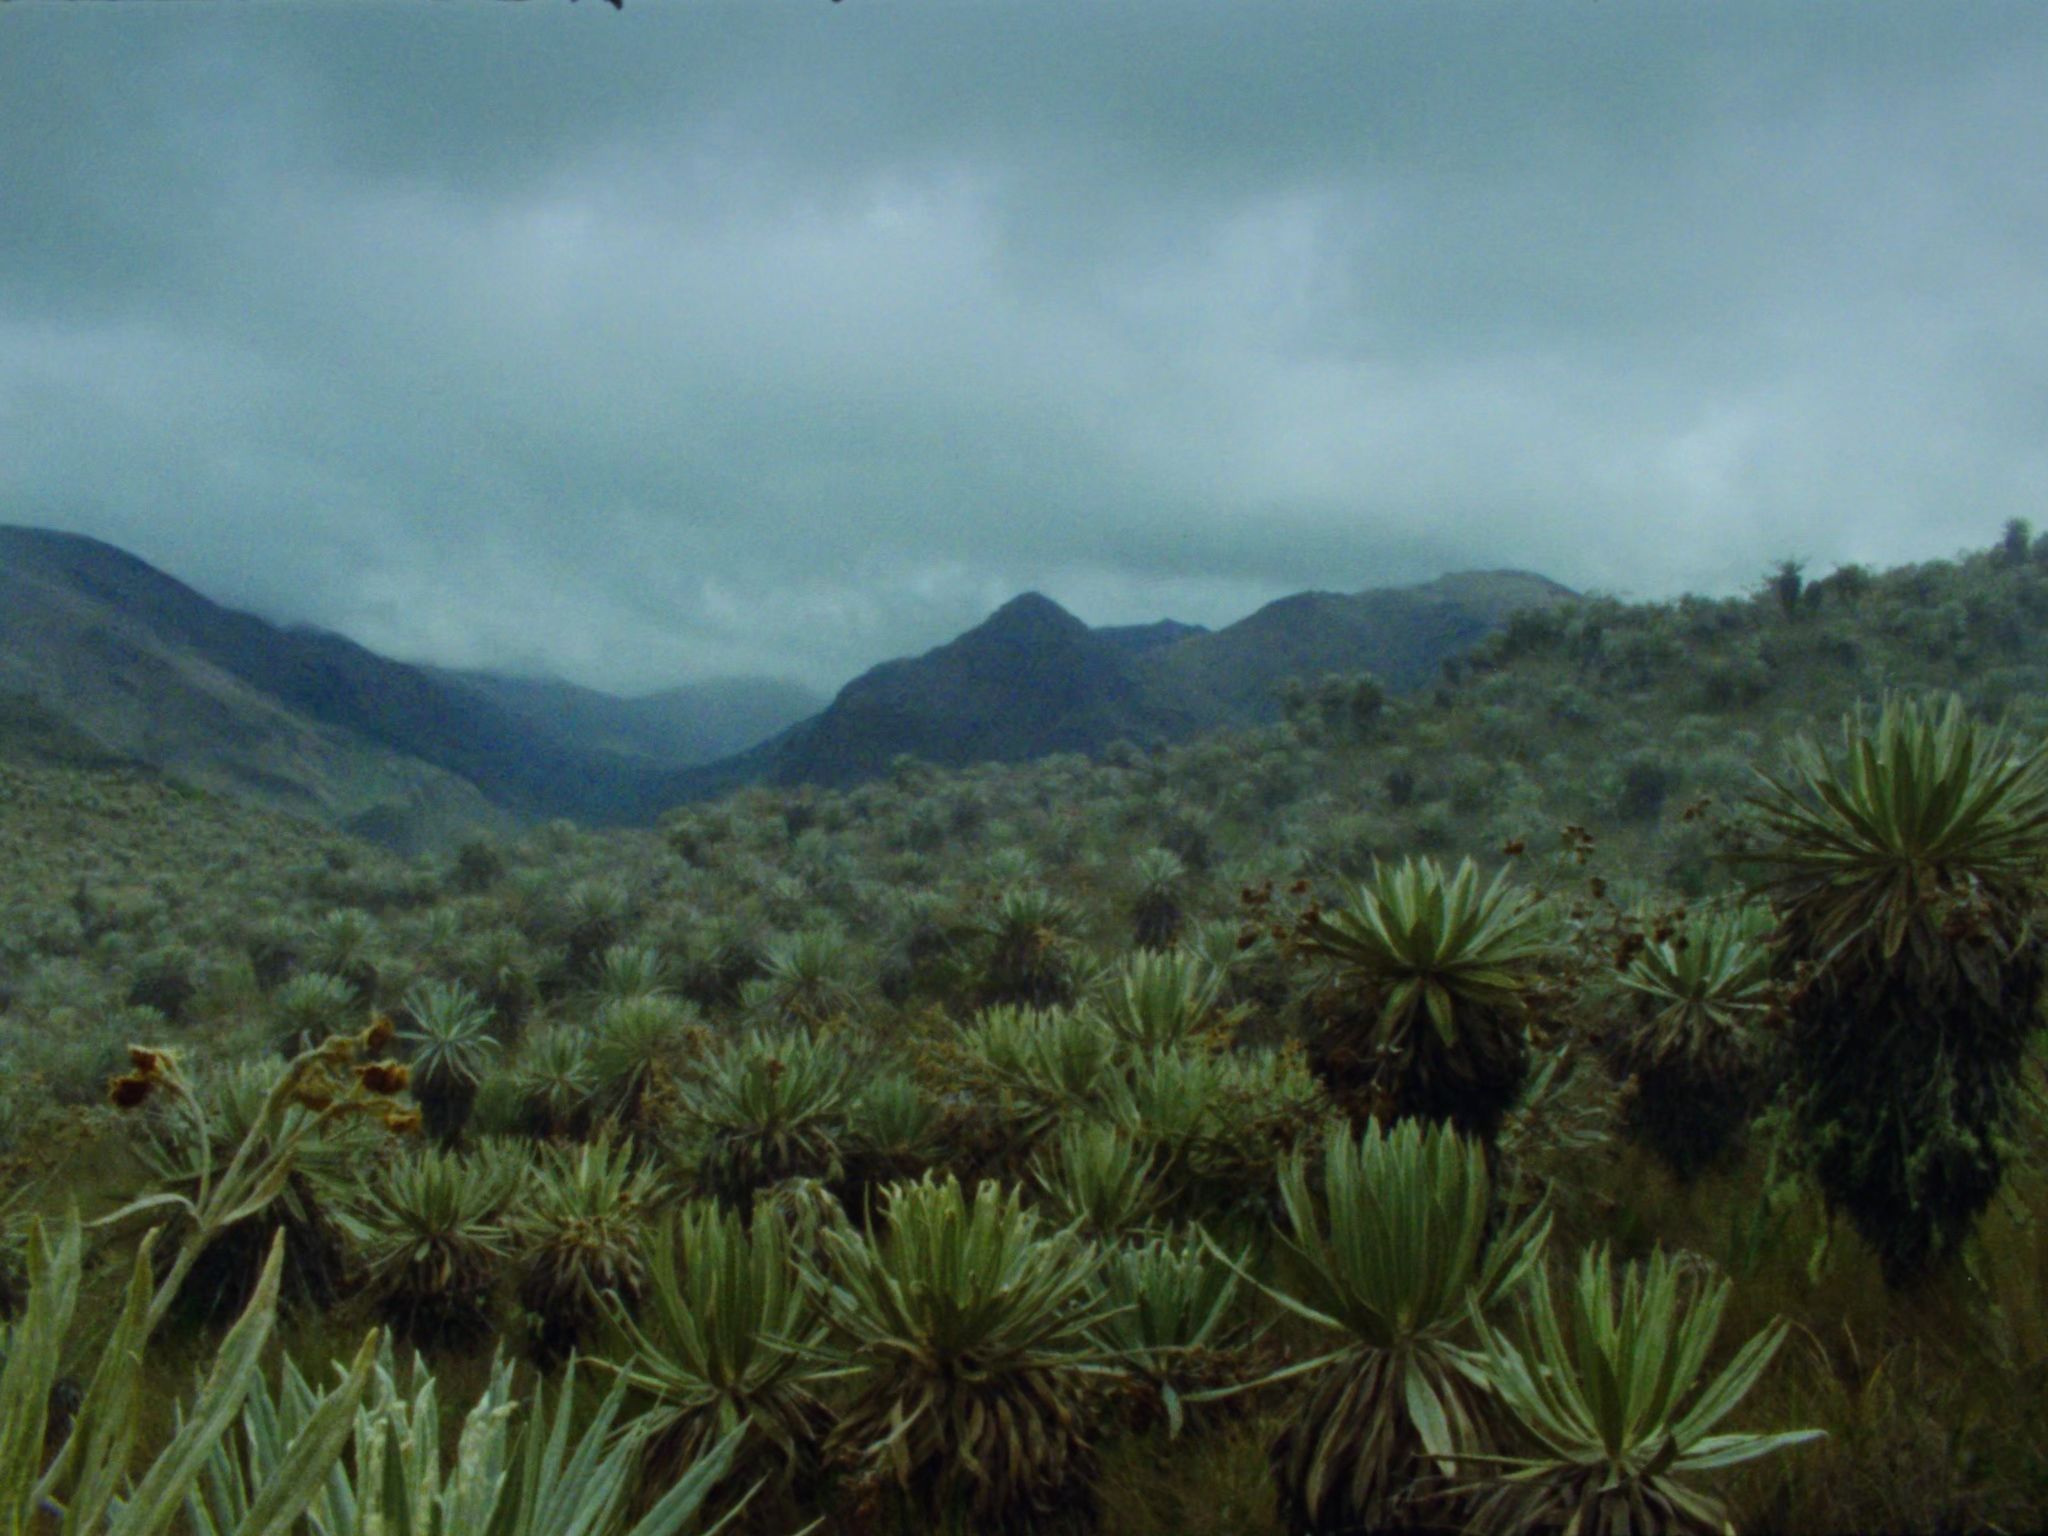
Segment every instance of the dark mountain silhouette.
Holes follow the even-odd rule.
[[[1173,622],[1095,630],[1036,592],[1014,599],[973,630],[923,656],[884,663],[852,682],[821,714],[747,753],[687,774],[681,782],[693,795],[715,794],[746,782],[848,784],[878,775],[902,754],[944,765],[1020,760],[1062,751],[1097,753],[1116,739],[1171,739],[1278,718],[1278,684],[1292,675],[1311,682],[1327,673],[1375,672],[1392,692],[1409,691],[1434,679],[1443,660],[1469,649],[1518,610],[1570,600],[1570,590],[1532,573],[1501,571],[1456,574],[1422,585],[1349,594],[1305,593],[1276,601],[1236,624],[1214,632]]]
[[[884,773],[900,755],[948,765],[1100,751],[1116,740],[1165,741],[1277,717],[1277,687],[1286,677],[1374,671],[1393,692],[1417,687],[1520,609],[1568,600],[1568,590],[1528,572],[1467,572],[1411,588],[1293,595],[1217,632],[1171,621],[1093,629],[1038,592],[1018,596],[970,631],[921,656],[883,663],[851,682],[823,709],[797,720],[813,701],[791,685],[735,679],[626,700],[558,682],[449,671],[395,662],[331,632],[285,628],[219,605],[122,550],[81,536],[0,526],[0,697],[0,752],[107,753],[409,847],[538,818],[567,816],[599,825],[649,821],[671,804],[753,782],[847,785]]]
[[[285,807],[367,827],[502,823],[506,817],[566,815],[606,824],[650,816],[666,792],[664,776],[642,762],[566,747],[488,699],[327,632],[284,628],[219,605],[130,554],[82,535],[0,527],[0,686],[28,696],[111,750]]]

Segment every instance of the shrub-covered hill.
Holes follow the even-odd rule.
[[[1543,924],[1487,929],[1521,1013],[1483,982],[1457,999],[1459,1025],[1527,1046],[1453,1071],[1453,1122],[1490,1136],[1506,1234],[1546,1201],[1554,1287],[1605,1242],[1618,1262],[1680,1251],[1678,1292],[1711,1267],[1734,1283],[1712,1370],[1780,1314],[1796,1326],[1731,1423],[1736,1430],[1826,1429],[1827,1440],[1698,1477],[1745,1530],[2040,1528],[2048,1514],[2048,1417],[2034,1388],[2048,1364],[2048,1190],[2038,1121],[2004,1126],[2000,1192],[1934,1278],[1901,1288],[1858,1223],[1826,1216],[1827,1165],[1782,1093],[1797,1056],[1768,967],[1772,911],[1704,916],[1744,871],[1723,860],[1749,794],[1799,735],[1835,742],[1843,713],[1888,691],[1948,693],[2034,737],[2048,727],[2048,566],[2017,529],[1996,550],[1889,572],[1778,573],[1753,597],[1636,605],[1596,597],[1515,621],[1428,688],[1397,697],[1354,677],[1302,678],[1280,722],[1167,747],[948,771],[908,761],[852,789],[758,787],[674,811],[657,831],[588,831],[566,823],[409,862],[112,769],[40,764],[0,783],[8,882],[0,892],[0,1150],[51,1177],[26,1200],[48,1211],[77,1194],[90,1214],[181,1183],[172,1116],[99,1107],[133,1040],[178,1046],[221,1135],[246,1122],[290,1048],[388,1015],[433,1152],[360,1124],[319,1150],[277,1224],[306,1255],[291,1346],[309,1375],[379,1318],[429,1346],[446,1382],[479,1381],[500,1344],[553,1373],[570,1346],[641,1360],[636,1389],[666,1413],[648,1477],[669,1477],[705,1444],[689,1407],[692,1253],[740,1253],[706,1201],[774,1209],[742,1292],[759,1312],[746,1337],[828,1341],[859,1369],[780,1376],[739,1485],[766,1478],[762,1530],[874,1506],[971,1497],[938,1474],[968,1413],[934,1416],[910,1483],[860,1470],[906,1386],[862,1354],[861,1284],[881,1294],[890,1182],[934,1169],[994,1177],[1043,1235],[1071,1227],[1082,1249],[1015,1248],[1062,1303],[1035,1324],[1056,1373],[1028,1388],[1087,1432],[1035,1440],[1043,1459],[1000,1463],[1037,1519],[1100,1508],[1102,1529],[1220,1536],[1307,1530],[1301,1469],[1334,1455],[1371,1497],[1407,1498],[1412,1447],[1344,1423],[1324,1326],[1219,1270],[1216,1250],[1299,1298],[1316,1261],[1276,1259],[1277,1232],[1323,1208],[1329,1111],[1433,1113],[1429,1090],[1386,1099],[1367,1053],[1328,1045],[1371,1020],[1338,939],[1276,944],[1309,909],[1340,911],[1374,867],[1415,853],[1508,869],[1508,912],[1535,894]],[[1719,997],[1752,1045],[1726,1144],[1699,1150],[1693,1101],[1660,1124],[1656,1072],[1630,1055],[1649,1016],[1621,975],[1649,949],[1678,974],[1684,939],[1731,958]],[[1208,1299],[1219,1322],[1198,1351],[1154,1352],[1089,1312],[1119,1284]],[[258,1244],[224,1239],[176,1325],[203,1344],[245,1292]],[[607,1324],[583,1307],[582,1264],[638,1306]],[[1199,1394],[1294,1365],[1304,1373],[1224,1403]],[[1115,1390],[1067,1370],[1082,1357],[1117,1360]],[[430,1264],[406,1261],[421,1219],[439,1222]],[[1492,1529],[1537,1527],[1501,1492]],[[943,1196],[905,1198],[944,1230]],[[2014,1069],[2042,1087],[2032,1046]]]

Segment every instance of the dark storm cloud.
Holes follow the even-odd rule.
[[[1023,586],[1043,588],[1098,623],[1173,615],[1221,623],[1284,591],[1419,579],[1449,568],[1511,564],[1638,595],[1739,586],[1779,555],[1887,561],[1947,554],[2040,507],[2047,406],[2046,18],[2032,8],[1330,5],[638,4],[621,13],[564,4],[0,8],[0,519],[72,526],[123,543],[221,597],[436,661],[544,668],[619,688],[746,669],[827,682],[950,635]]]

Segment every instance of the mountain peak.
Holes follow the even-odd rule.
[[[1087,626],[1053,600],[1036,591],[1027,591],[1009,600],[991,614],[980,628],[1006,631],[1054,629],[1068,631],[1086,631]]]

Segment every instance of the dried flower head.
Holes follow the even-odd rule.
[[[157,1081],[157,1077],[138,1072],[109,1079],[107,1093],[108,1102],[117,1109],[132,1109],[138,1107],[148,1099]]]
[[[371,1094],[392,1095],[406,1091],[410,1081],[410,1070],[406,1065],[386,1060],[359,1065],[355,1070],[356,1077],[362,1088]]]

